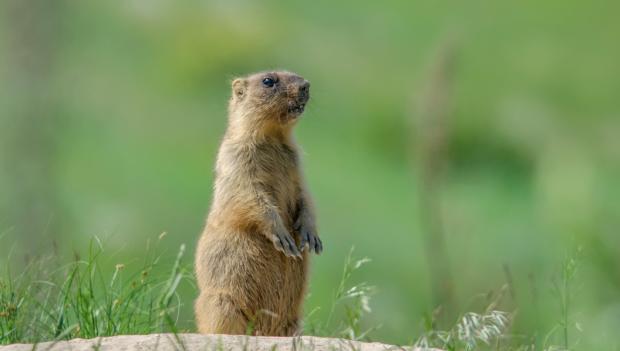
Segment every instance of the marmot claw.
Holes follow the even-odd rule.
[[[284,253],[287,257],[302,258],[300,251],[297,248],[295,243],[293,239],[289,233],[285,231],[279,231],[272,236],[272,240],[276,249]]]
[[[307,246],[309,252],[315,251],[319,255],[322,251],[323,247],[321,239],[317,235],[315,230],[305,226],[302,226],[299,230],[300,235],[301,239],[299,248],[302,253]]]

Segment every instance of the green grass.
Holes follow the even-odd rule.
[[[192,296],[180,296],[178,289],[181,284],[193,285],[194,279],[184,260],[185,246],[181,246],[174,260],[168,259],[158,248],[165,235],[161,235],[153,245],[147,245],[145,261],[140,264],[109,264],[104,247],[96,237],[90,242],[86,258],[75,257],[74,262],[58,266],[58,258],[53,257],[34,259],[16,276],[8,264],[0,279],[0,344],[25,343],[128,334],[146,334],[160,332],[177,333],[181,331],[177,326],[182,306],[191,306]],[[370,259],[354,259],[352,248],[346,259],[340,283],[336,289],[328,320],[324,322],[314,318],[315,309],[307,314],[306,334],[340,337],[356,340],[366,339],[369,330],[362,331],[361,319],[370,311],[369,302],[372,288],[365,284],[351,285],[350,277]],[[333,320],[334,314],[344,314],[340,321]]]
[[[182,262],[186,247],[181,246],[175,259],[171,262],[163,261],[157,247],[161,238],[148,250],[144,262],[130,266],[121,263],[110,265],[104,263],[106,253],[97,238],[91,241],[86,258],[75,257],[73,262],[59,266],[56,258],[37,259],[31,262],[17,276],[8,267],[0,279],[0,344],[5,344],[117,335],[122,334],[145,334],[157,332],[178,332],[176,325],[182,301],[177,291],[181,281],[190,279],[189,271]]]
[[[147,246],[144,262],[108,264],[107,253],[98,238],[91,240],[86,257],[82,259],[77,255],[70,264],[58,265],[58,258],[34,259],[16,275],[8,265],[0,279],[0,344],[29,343],[130,334],[145,334],[163,332],[180,333],[194,330],[181,330],[178,326],[181,307],[191,305],[194,296],[181,295],[178,288],[183,284],[193,286],[193,277],[185,259],[185,245],[181,246],[176,255],[160,250],[165,235],[161,235]],[[480,313],[468,312],[462,314],[448,330],[439,330],[435,319],[439,313],[433,313],[423,321],[425,332],[414,339],[411,344],[420,347],[435,347],[450,351],[463,350],[572,350],[574,345],[569,342],[570,300],[578,266],[577,254],[571,254],[565,259],[553,284],[560,306],[560,313],[557,326],[547,333],[544,341],[537,345],[534,336],[512,334],[513,318],[519,314],[499,310],[511,288],[506,285],[496,293],[485,296],[486,306]],[[368,327],[366,319],[372,312],[371,299],[375,289],[364,282],[356,284],[353,279],[371,260],[367,258],[356,258],[352,248],[345,259],[339,284],[335,287],[327,319],[318,318],[318,306],[306,312],[303,334],[371,341],[371,332],[382,326],[376,325]],[[551,340],[561,340],[561,345],[552,345]],[[562,334],[559,339],[552,338],[557,333]]]
[[[33,279],[57,284],[38,283],[30,288],[38,301],[45,301],[43,290],[51,292],[46,304],[53,305],[67,273],[67,251],[22,279],[21,255],[46,252],[54,241],[60,249],[86,253],[90,235],[100,235],[106,244],[98,266],[108,287],[118,262],[126,264],[114,284],[141,272],[146,237],[161,230],[168,231],[166,260],[155,267],[151,279],[167,280],[177,247],[186,242],[189,263],[212,196],[214,158],[226,124],[226,109],[231,77],[269,68],[285,68],[298,72],[312,82],[312,100],[295,133],[302,147],[305,175],[317,206],[318,225],[327,251],[313,260],[307,309],[317,321],[327,321],[342,272],[339,268],[353,244],[357,254],[374,260],[349,278],[352,286],[364,282],[376,287],[368,312],[360,320],[359,336],[372,327],[382,327],[365,336],[395,344],[415,342],[433,318],[432,274],[426,259],[424,219],[418,199],[421,186],[410,158],[418,152],[416,135],[430,135],[412,125],[438,48],[448,36],[457,43],[446,150],[447,166],[442,184],[441,209],[456,306],[433,330],[449,330],[470,310],[484,315],[486,301],[471,298],[504,285],[503,266],[510,268],[514,290],[502,309],[517,312],[509,333],[531,337],[538,349],[551,344],[595,350],[617,349],[620,326],[620,181],[620,107],[619,103],[620,60],[618,0],[509,2],[419,1],[296,2],[275,0],[265,2],[189,0],[179,7],[172,2],[151,1],[57,2],[40,3],[9,0],[0,4],[0,164],[0,231],[11,230],[0,242],[1,262],[14,245],[11,291],[25,290]],[[558,263],[573,239],[584,247],[583,269],[563,314],[553,282]],[[183,281],[177,292],[183,297],[177,324],[179,330],[192,329],[191,281]],[[344,330],[345,309],[337,308],[326,331],[334,334]],[[7,315],[19,301],[19,295],[8,297]]]
[[[313,309],[305,316],[305,327],[304,334],[340,337],[355,340],[367,340],[370,332],[377,327],[372,327],[364,330],[362,324],[362,320],[366,314],[371,313],[370,302],[373,291],[373,287],[364,282],[357,284],[352,283],[351,279],[355,272],[371,260],[368,258],[354,259],[354,248],[351,249],[346,257],[340,281],[334,293],[331,305],[330,304],[328,317],[323,321],[315,317],[315,312],[319,311],[319,306]],[[338,313],[342,318],[338,321],[334,321],[334,317]]]

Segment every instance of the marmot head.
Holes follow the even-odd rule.
[[[232,83],[232,96],[230,102],[231,115],[252,124],[258,129],[262,125],[274,126],[278,125],[285,126],[292,124],[302,114],[309,99],[309,93],[310,83],[299,75],[284,71],[266,72],[256,73],[243,78],[237,78]]]

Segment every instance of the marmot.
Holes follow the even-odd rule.
[[[310,197],[302,178],[298,153],[291,131],[309,100],[309,82],[294,73],[280,71],[259,73],[233,80],[229,111],[228,127],[217,156],[214,194],[206,225],[198,244],[195,266],[200,294],[195,303],[195,312],[199,333],[246,334],[278,336],[295,335],[298,331],[308,272],[309,252],[321,253],[323,246],[316,232],[315,217]]]

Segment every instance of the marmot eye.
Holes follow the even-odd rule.
[[[274,79],[267,77],[262,80],[263,85],[267,86],[265,87],[270,87],[270,88],[274,86],[275,84],[275,83]]]

